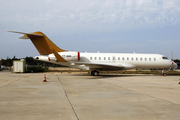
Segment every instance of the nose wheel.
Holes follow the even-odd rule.
[[[99,72],[97,71],[91,71],[91,75],[94,76],[99,76]]]
[[[163,69],[162,71],[162,75],[165,76],[167,75],[166,70]]]

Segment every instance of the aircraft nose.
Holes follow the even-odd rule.
[[[172,68],[177,68],[178,66],[173,60],[172,62],[172,66],[171,64]]]

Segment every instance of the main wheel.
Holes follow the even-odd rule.
[[[99,76],[99,72],[97,71],[95,71],[94,74],[94,76]]]
[[[99,76],[99,72],[97,71],[91,71],[91,75],[94,76]]]

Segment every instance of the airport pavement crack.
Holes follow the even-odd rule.
[[[18,81],[25,77],[28,77],[26,76],[19,78],[7,84],[0,87],[1,88],[5,87]]]
[[[59,82],[60,82],[61,86],[62,86],[64,93],[72,109],[77,119],[78,120],[79,120],[79,118],[70,100],[66,92],[60,79],[58,75],[56,74],[57,77]]]
[[[173,104],[177,107],[177,105],[179,109],[180,104],[176,103],[166,100],[156,97],[146,94],[140,92],[130,89],[117,85],[110,83],[106,82],[101,79],[97,79],[103,81],[105,83],[118,87],[120,87],[124,89],[138,93],[149,97],[157,99],[163,101]],[[115,80],[113,79],[107,79],[110,80]],[[117,81],[116,79],[115,81]]]

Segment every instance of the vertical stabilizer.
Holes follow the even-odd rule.
[[[61,49],[54,44],[48,37],[41,32],[35,32],[30,34],[42,35],[43,36],[39,36],[24,34],[27,35],[29,37],[36,48],[41,55],[46,55],[51,54],[54,52],[51,50],[54,50],[58,52],[63,52],[66,50]]]

